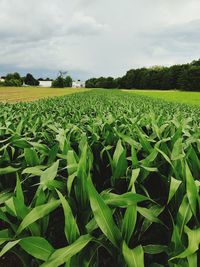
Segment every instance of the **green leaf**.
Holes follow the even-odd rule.
[[[169,193],[168,199],[167,203],[169,203],[175,194],[179,187],[182,182],[181,181],[176,179],[172,177],[171,178]]]
[[[94,216],[95,219],[98,225],[101,230],[105,235],[116,247],[120,246],[121,235],[113,219],[111,210],[109,208],[105,203],[102,198],[98,193],[95,188],[90,178],[88,180],[88,191],[89,195],[90,203]]]
[[[119,140],[116,147],[113,157],[113,181],[114,181],[124,175],[126,171],[127,167],[126,152],[121,143],[121,140]]]
[[[16,198],[22,203],[24,203],[24,194],[22,189],[20,179],[19,181],[19,177],[17,174],[16,189],[15,187],[16,193]]]
[[[134,231],[137,219],[137,206],[135,205],[133,205],[128,207],[125,213],[122,224],[122,235],[125,241],[129,244],[131,238]]]
[[[0,245],[1,245],[6,242],[11,240],[9,233],[9,230],[7,229],[3,229],[5,230],[1,230],[0,233]]]
[[[18,235],[26,228],[34,222],[44,217],[57,208],[60,204],[60,200],[52,200],[52,201],[46,204],[39,206],[36,207],[31,210],[25,217],[21,223],[18,229],[16,234]]]
[[[42,169],[46,168],[44,167],[46,166],[33,166],[35,167],[30,167],[23,170],[22,174],[31,174],[35,176],[41,176],[43,172]]]
[[[10,190],[4,190],[6,191],[1,191],[0,194],[0,206],[2,204],[13,196],[13,193],[10,192]]]
[[[126,207],[137,204],[138,203],[145,201],[150,200],[150,199],[142,195],[131,192],[129,192],[121,195],[119,195],[111,193],[107,193],[103,195],[103,199],[106,204],[109,205],[120,207]]]
[[[49,258],[45,263],[40,266],[42,267],[56,267],[61,265],[65,263],[70,260],[73,256],[80,252],[88,243],[92,241],[92,237],[89,235],[86,235],[82,236],[78,239],[72,244],[66,247],[58,249],[54,252],[53,252]]]
[[[10,174],[13,173],[17,172],[20,168],[15,168],[11,166],[7,166],[9,167],[1,168],[0,169],[0,175]]]
[[[185,258],[190,256],[196,252],[197,251],[198,251],[200,243],[200,228],[192,230],[185,226],[185,232],[188,236],[188,245],[187,249],[178,255],[170,259],[171,260],[178,258]]]
[[[3,248],[0,252],[0,258],[6,253],[10,250],[20,242],[20,238],[19,240],[8,242]]]
[[[45,261],[47,261],[51,254],[53,253],[54,249],[49,243],[48,241],[41,237],[27,237],[20,240],[19,244],[23,250],[25,250],[27,253],[36,258]]]
[[[192,213],[190,205],[186,194],[185,196],[184,196],[178,211],[177,218],[177,223],[179,230],[180,236],[182,236],[183,231],[186,224],[188,223],[192,216]]]
[[[38,156],[36,152],[33,148],[25,148],[24,150],[24,154],[27,165],[32,166],[40,165],[39,164],[39,160]]]
[[[72,212],[71,208],[68,203],[67,201],[59,191],[57,190],[58,195],[61,201],[62,206],[63,208],[65,221],[65,225],[64,229],[65,235],[69,243],[70,244],[71,244],[77,240],[77,239],[80,235],[78,227],[75,219]]]
[[[168,250],[168,246],[162,245],[157,245],[157,244],[155,245],[151,244],[153,245],[149,245],[143,246],[144,252],[144,253],[154,255],[154,254],[158,254],[164,252],[166,252]]]
[[[53,163],[56,159],[59,148],[59,144],[58,143],[54,145],[49,152],[48,163],[48,165],[53,164]]]
[[[190,267],[198,267],[197,259],[198,261],[197,257],[197,253],[195,253],[187,257],[188,262],[189,266]]]
[[[81,147],[80,145],[81,153],[80,160],[79,160],[77,172],[77,176],[75,190],[77,199],[80,205],[84,208],[88,205],[87,183],[87,174],[88,156],[89,154],[87,141],[83,138],[83,139],[81,142]],[[72,182],[71,182],[69,187],[69,182],[68,184],[68,188],[71,186]]]
[[[135,192],[135,183],[140,173],[140,168],[138,168],[133,170],[132,169],[132,174],[131,179],[129,184],[129,188],[128,189],[132,191],[134,194]]]
[[[51,181],[55,179],[56,176],[58,171],[59,161],[59,160],[57,161],[56,162],[52,164],[52,166],[46,169],[42,174],[40,180],[41,184],[45,184],[47,181]]]
[[[139,246],[133,249],[131,249],[127,246],[125,242],[123,242],[122,251],[126,264],[127,262],[128,267],[144,267],[144,252],[142,246]]]
[[[163,222],[155,216],[152,210],[150,209],[145,208],[141,207],[137,207],[137,211],[145,218],[151,222],[162,224],[163,224]]]
[[[194,215],[196,216],[196,209],[198,197],[198,193],[195,182],[188,165],[186,161],[186,166],[185,164],[186,170],[186,185],[187,195],[191,209]]]
[[[185,154],[184,154],[182,142],[182,138],[180,138],[175,142],[171,155],[171,160],[174,160],[172,161],[177,160],[183,158],[184,158]]]

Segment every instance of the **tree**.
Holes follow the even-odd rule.
[[[88,88],[96,88],[96,84],[97,80],[96,78],[92,78],[88,80],[87,80],[85,84],[85,87]]]
[[[32,74],[28,73],[25,78],[24,81],[26,85],[34,86],[38,86],[39,85],[39,81],[34,78]]]
[[[71,77],[69,76],[68,75],[65,79],[65,87],[72,87],[72,83],[73,81]]]
[[[4,85],[5,83],[5,86],[14,87],[21,87],[22,86],[22,82],[20,80],[16,79],[11,79],[7,80],[6,78]]]
[[[134,88],[141,89],[161,89],[165,90],[174,89],[200,91],[200,59],[192,62],[190,64],[174,65],[170,67],[159,66],[155,66],[148,68],[132,69],[126,72],[125,76],[114,79],[112,77],[104,78],[106,77],[94,78],[90,79],[86,81],[86,88],[119,88],[130,89]]]
[[[200,91],[200,66],[190,66],[189,68],[184,70],[180,76],[179,79],[180,89],[188,91]]]
[[[23,82],[23,80],[19,74],[20,73],[14,72],[16,73],[10,73],[6,75],[5,80],[5,86],[18,86],[16,87],[22,86]]]
[[[63,77],[59,76],[52,82],[52,87],[57,88],[64,88],[65,86],[65,79]]]

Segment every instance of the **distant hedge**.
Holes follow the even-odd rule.
[[[86,88],[109,88],[107,89],[116,88],[120,88],[129,89],[133,88],[140,89],[160,89],[165,90],[176,89],[188,91],[200,91],[200,59],[189,64],[175,65],[169,67],[157,66],[148,68],[132,69],[127,72],[125,76],[121,77],[115,79],[111,77],[105,78],[106,77],[94,78],[90,79],[86,81]]]

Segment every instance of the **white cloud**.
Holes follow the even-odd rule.
[[[43,0],[39,1],[31,0],[0,0],[0,64],[2,72],[13,70],[49,70],[56,73],[60,69],[70,69],[72,73],[76,70],[86,78],[91,74],[96,76],[105,75],[123,75],[129,68],[161,64],[171,64],[185,62],[198,58],[200,53],[199,43],[200,21],[200,4],[199,0],[109,0],[72,0]]]
[[[74,14],[68,28],[68,33],[74,35],[78,35],[82,36],[89,35],[94,35],[98,34],[107,29],[107,25],[97,22],[98,21],[94,18],[90,16],[82,14],[82,13],[79,12]]]

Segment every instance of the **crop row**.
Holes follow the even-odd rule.
[[[200,109],[196,107],[171,103],[142,96],[114,91],[99,90],[81,93],[63,97],[37,101],[32,103],[0,104],[0,266],[14,266],[13,262],[21,266],[34,266],[51,267],[62,266],[99,267],[116,266],[141,267],[145,266],[156,267],[168,266],[173,267],[197,267],[200,263],[199,253],[200,235],[200,197],[199,192],[200,180]]]

